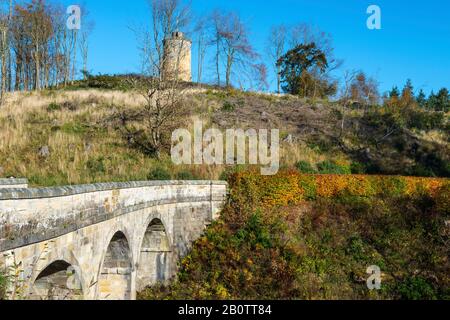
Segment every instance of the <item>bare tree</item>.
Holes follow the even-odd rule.
[[[351,95],[352,85],[359,71],[355,70],[346,70],[344,74],[343,81],[343,86],[341,90],[341,96],[340,98],[343,105],[347,107],[349,103],[351,100]]]
[[[0,2],[0,52],[1,74],[1,83],[0,102],[0,106],[2,105],[4,98],[5,92],[10,89],[10,85],[8,79],[10,79],[10,74],[11,70],[10,65],[10,52],[11,48],[10,35],[12,5],[12,1],[10,0],[6,4],[5,1]],[[7,7],[4,5],[9,5]]]
[[[194,29],[194,33],[196,34],[197,38],[198,62],[197,79],[198,84],[202,83],[203,69],[204,61],[208,47],[212,44],[212,40],[207,36],[210,34],[209,27],[208,18],[199,18],[196,25]]]
[[[142,58],[142,72],[150,77],[129,77],[126,82],[132,87],[143,97],[145,102],[135,110],[122,110],[116,116],[118,128],[123,134],[130,144],[145,153],[160,158],[165,151],[169,151],[171,146],[171,136],[173,131],[182,125],[188,110],[184,101],[183,91],[180,87],[177,75],[171,75],[170,80],[163,77],[163,69],[165,58],[164,41],[176,31],[188,26],[190,6],[183,6],[180,0],[149,0],[152,16],[152,27],[150,31],[143,28],[134,30],[140,42],[140,47]],[[178,67],[172,70],[177,71]]]
[[[50,15],[49,14],[48,8],[42,0],[35,0],[30,4],[28,5],[29,9],[30,29],[30,36],[32,44],[32,55],[34,62],[34,89],[40,90],[45,82],[45,78],[42,73],[43,71],[45,62],[48,57],[48,45],[53,32],[53,28]]]
[[[281,73],[280,67],[277,62],[278,62],[285,52],[286,43],[287,39],[287,28],[283,25],[281,25],[272,27],[268,40],[267,45],[267,51],[270,58],[272,62],[272,65],[276,74],[277,80],[277,92],[281,94],[281,78],[280,71]]]
[[[223,21],[223,17],[221,13],[217,10],[216,10],[211,13],[210,19],[212,22],[212,39],[211,44],[215,46],[215,70],[216,74],[217,84],[219,86],[221,85],[220,66],[221,44],[222,40],[222,36],[221,29]]]
[[[349,104],[351,100],[351,90],[352,84],[358,73],[358,71],[356,70],[347,70],[344,74],[344,84],[342,88],[341,95],[341,110],[342,116],[340,128],[340,132],[339,137],[341,138],[344,136],[345,132],[345,124],[347,117],[347,111]]]
[[[242,70],[254,65],[253,62],[258,56],[249,41],[247,28],[238,15],[234,13],[224,14],[216,11],[212,14],[213,26],[214,26],[213,31],[215,37],[214,42],[216,46],[216,70],[218,83],[220,86],[220,56],[223,56],[225,63],[225,84],[227,87],[231,85],[231,77],[236,66]]]
[[[9,11],[9,36],[8,42],[11,50],[6,50],[6,62],[1,67],[9,66],[3,74],[7,75],[6,88],[17,90],[39,90],[54,85],[67,84],[76,78],[78,64],[77,63],[78,49],[80,49],[83,60],[83,68],[85,69],[88,53],[87,36],[91,29],[89,22],[83,25],[85,34],[80,37],[77,30],[69,30],[66,25],[67,19],[66,9],[62,4],[43,0],[31,0],[27,2],[18,2]],[[2,47],[1,42],[0,44],[0,61],[2,57],[1,52]],[[0,29],[0,42],[2,37],[1,28]],[[14,3],[9,0],[10,6]],[[87,12],[84,8],[82,12]]]
[[[189,24],[190,18],[190,5],[183,5],[181,0],[149,0],[152,16],[152,32],[146,32],[140,38],[145,41],[149,41],[152,43],[143,45],[143,47],[149,55],[147,56],[149,60],[145,63],[150,65],[149,70],[152,70],[152,75],[155,76],[162,77],[162,69],[164,62],[164,40],[168,38],[172,33],[185,27]]]
[[[89,38],[94,28],[94,22],[87,19],[89,14],[86,8],[83,8],[82,13],[83,25],[81,31],[79,45],[80,52],[82,60],[82,67],[83,79],[86,79],[88,73],[87,64],[88,66],[89,46]]]
[[[64,49],[68,49],[68,45],[66,44],[67,34],[66,19],[65,10],[62,5],[54,5],[52,9],[52,17],[54,28],[54,35],[52,41],[52,51],[51,62],[53,66],[52,71],[52,83],[57,86],[61,84],[66,84],[68,79],[66,70],[69,68],[65,65],[68,63],[67,55]]]
[[[378,90],[378,84],[376,80],[372,78],[367,76],[364,72],[358,71],[355,76],[352,82],[351,81],[350,94],[351,100],[358,103],[364,107],[377,104],[380,96]]]
[[[72,56],[71,59],[72,63],[71,70],[71,74],[70,78],[72,84],[73,83],[76,77],[77,54],[77,46],[78,36],[79,30],[75,29],[70,30],[71,35],[70,37],[71,41],[70,52]]]
[[[257,90],[262,91],[266,91],[269,86],[267,78],[268,76],[267,66],[263,63],[258,63],[260,64],[256,64],[253,66],[254,72],[254,78],[256,81],[257,86]]]
[[[164,152],[169,152],[171,145],[171,136],[173,131],[183,126],[188,114],[188,110],[184,101],[184,94],[177,81],[163,81],[157,78],[149,77],[140,78],[130,77],[127,81],[144,99],[145,102],[136,110],[129,110],[125,109],[119,112],[115,117],[120,121],[116,125],[131,145],[149,155],[160,158]]]

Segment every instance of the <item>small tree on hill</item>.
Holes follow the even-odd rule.
[[[389,108],[394,108],[398,106],[400,98],[400,92],[397,86],[394,86],[388,93],[383,96],[383,105]]]
[[[414,94],[414,88],[410,79],[408,79],[402,91],[400,102],[400,106],[405,107],[414,107],[416,104],[416,102]]]
[[[377,105],[380,97],[378,90],[378,84],[374,78],[368,77],[363,71],[357,71],[351,80],[349,88],[347,93],[348,97],[344,97],[345,101],[351,100],[354,104],[355,102],[364,107],[372,105]]]
[[[425,108],[427,107],[427,99],[425,94],[423,90],[421,89],[418,95],[417,94],[416,100],[420,107]]]
[[[335,93],[336,88],[326,80],[320,79],[320,75],[325,73],[328,67],[328,63],[327,58],[324,52],[316,47],[315,43],[297,45],[294,49],[289,51],[278,60],[277,64],[280,68],[280,73],[283,85],[283,90],[288,93],[305,97],[323,97]]]
[[[189,111],[184,100],[184,92],[177,81],[163,81],[157,78],[147,77],[138,78],[129,76],[126,80],[127,84],[131,87],[142,97],[144,102],[136,109],[130,110],[123,108],[115,115],[117,129],[121,132],[130,145],[148,155],[160,158],[165,153],[170,152],[171,142],[171,136],[173,131],[186,125],[186,121]]]

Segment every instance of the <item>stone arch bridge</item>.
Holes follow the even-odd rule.
[[[225,182],[204,181],[186,182],[179,181],[114,183],[35,189],[28,189],[26,180],[0,179],[0,272],[8,276],[8,297],[12,299],[57,300],[68,299],[111,300],[136,299],[136,292],[150,285],[167,281],[176,274],[177,261],[187,254],[193,241],[199,238],[205,229],[217,216],[226,198],[227,186]]]

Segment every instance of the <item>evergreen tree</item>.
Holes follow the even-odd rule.
[[[427,106],[427,99],[425,94],[423,90],[421,89],[417,97],[416,98],[417,103],[418,103],[421,108],[426,108]]]
[[[277,65],[281,70],[280,74],[283,85],[283,90],[291,94],[305,97],[326,96],[334,93],[332,85],[320,77],[325,73],[328,67],[328,62],[325,53],[317,47],[314,42],[309,44],[302,44],[289,51],[277,61]]]
[[[427,105],[428,109],[433,110],[437,110],[438,106],[438,99],[436,94],[432,91],[428,99]]]
[[[400,104],[402,107],[410,107],[415,105],[415,99],[413,91],[414,91],[414,88],[410,79],[408,79],[402,91],[401,97]]]
[[[399,98],[400,94],[399,90],[397,86],[394,86],[390,92],[389,93],[389,98]]]
[[[414,90],[414,87],[413,87],[411,79],[408,79],[403,90],[403,93],[410,93],[412,94]]]
[[[438,111],[449,112],[450,110],[450,95],[448,89],[444,88],[442,88],[438,93],[436,97],[436,103],[435,110]]]

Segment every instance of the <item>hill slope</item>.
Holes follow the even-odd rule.
[[[440,115],[439,121],[431,121],[436,114],[416,110],[415,115],[419,124],[432,123],[420,130],[411,125],[403,125],[404,119],[381,109],[362,110],[342,107],[338,104],[324,101],[309,101],[290,96],[281,96],[240,92],[235,90],[193,89],[185,91],[184,99],[192,114],[186,123],[191,126],[195,118],[203,119],[206,126],[213,125],[222,129],[233,128],[280,128],[283,140],[281,165],[326,173],[367,173],[430,176],[450,176],[449,154],[448,116]],[[80,89],[72,90],[53,90],[36,93],[15,93],[7,98],[7,103],[0,108],[0,176],[28,177],[33,185],[42,186],[110,181],[143,180],[153,177],[152,171],[159,169],[173,178],[179,177],[217,179],[226,168],[218,166],[173,167],[167,155],[158,161],[136,149],[116,126],[114,119],[119,109],[131,112],[143,102],[142,97],[130,90]]]

